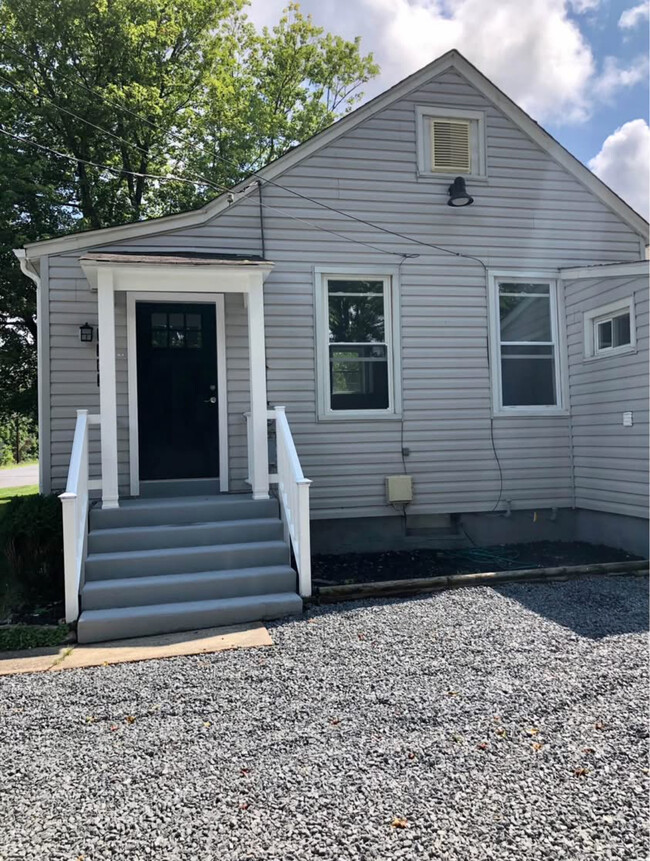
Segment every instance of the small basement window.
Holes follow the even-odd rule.
[[[484,114],[479,111],[467,111],[458,109],[421,106],[417,110],[418,175],[426,177],[443,176],[452,177],[461,176],[475,178],[486,177],[485,155]]]
[[[322,417],[340,417],[389,415],[395,412],[394,297],[393,277],[386,275],[369,276],[328,273],[317,275],[318,303],[317,331],[319,362],[319,412]]]
[[[619,354],[634,351],[636,347],[633,298],[631,297],[585,313],[585,358],[593,358]]]

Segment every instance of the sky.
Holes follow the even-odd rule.
[[[648,124],[649,32],[650,0],[445,0],[301,0],[301,10],[312,15],[315,23],[348,39],[360,36],[363,54],[372,51],[382,70],[380,76],[365,87],[365,98],[371,98],[449,50],[455,47],[567,148],[646,218],[650,215],[650,129]],[[248,16],[259,26],[272,26],[278,19],[288,0],[251,0]]]

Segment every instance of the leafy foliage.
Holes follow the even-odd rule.
[[[20,591],[17,601],[30,604],[62,600],[63,593],[63,548],[61,503],[55,495],[46,496],[34,495],[14,498],[4,505],[0,522],[0,550],[6,559],[10,578]]]
[[[361,97],[361,87],[379,71],[371,55],[362,56],[359,43],[324,32],[292,2],[275,27],[258,32],[245,15],[245,0],[0,0],[0,130],[35,141],[71,158],[58,157],[0,133],[0,421],[14,414],[36,415],[35,352],[37,333],[34,285],[21,274],[11,248],[74,228],[97,228],[164,214],[198,205],[320,130],[353,107]],[[162,182],[154,176],[175,177]]]
[[[0,422],[0,467],[20,463],[26,460],[36,459],[38,455],[38,444],[37,429],[30,415],[25,416],[15,412],[8,421]]]

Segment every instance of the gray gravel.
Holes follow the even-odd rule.
[[[84,861],[136,859],[301,859],[517,859],[643,859],[647,857],[647,582],[645,578],[613,577],[555,584],[460,590],[408,601],[346,604],[314,610],[308,617],[271,626],[275,647],[42,675],[5,677],[0,683],[0,858]]]

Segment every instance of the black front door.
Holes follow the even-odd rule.
[[[218,418],[216,352],[216,321],[214,304],[160,303],[138,302],[136,306],[139,450],[140,476],[142,480],[218,477]]]

